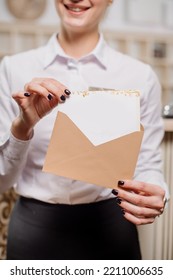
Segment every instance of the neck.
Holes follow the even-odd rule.
[[[99,39],[99,33],[95,31],[86,33],[78,33],[68,32],[62,28],[61,28],[60,32],[58,36],[58,40],[65,53],[70,56],[74,58],[78,59],[81,57],[86,55],[92,51],[96,46]]]

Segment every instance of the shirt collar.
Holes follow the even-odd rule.
[[[44,57],[44,68],[46,68],[54,62],[57,57],[59,57],[64,60],[67,61],[70,59],[71,59],[63,50],[58,42],[57,38],[57,34],[53,34],[46,46],[46,54]],[[79,59],[79,61],[93,60],[97,62],[100,66],[106,69],[107,67],[107,59],[105,49],[107,45],[104,39],[102,34],[100,34],[100,37],[98,42],[96,46],[92,52],[85,56]]]

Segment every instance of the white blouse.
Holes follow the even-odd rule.
[[[58,176],[43,172],[42,169],[44,162],[56,115],[58,110],[58,106],[35,126],[33,138],[28,141],[22,141],[15,138],[10,132],[11,123],[18,114],[19,110],[18,106],[11,96],[13,92],[23,90],[25,84],[35,77],[51,77],[56,79],[65,85],[71,90],[86,90],[89,86],[98,87],[120,89],[138,89],[141,93],[141,122],[145,130],[143,141],[134,176],[135,180],[148,182],[159,185],[169,193],[162,172],[162,163],[160,149],[160,144],[164,134],[163,123],[161,116],[161,89],[157,77],[149,66],[128,56],[118,52],[110,48],[101,35],[98,43],[96,47],[92,52],[78,60],[72,58],[67,56],[59,45],[55,33],[45,46],[9,57],[5,57],[1,63],[0,74],[0,191],[2,192],[13,186],[18,194],[29,197],[52,203],[58,203],[73,204],[94,202],[114,197],[110,189]],[[126,178],[118,178],[122,180]]]

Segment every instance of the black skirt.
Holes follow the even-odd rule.
[[[20,197],[15,206],[12,213],[9,225],[7,248],[7,260],[42,260],[44,259],[51,260],[128,260],[141,259],[140,249],[137,230],[135,225],[127,221],[123,216],[120,208],[116,203],[115,198],[98,202],[78,205],[52,204],[42,202],[37,200]]]

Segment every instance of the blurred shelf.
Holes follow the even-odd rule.
[[[165,119],[167,118],[163,119],[164,120],[164,124],[165,132],[173,132],[173,118]]]

